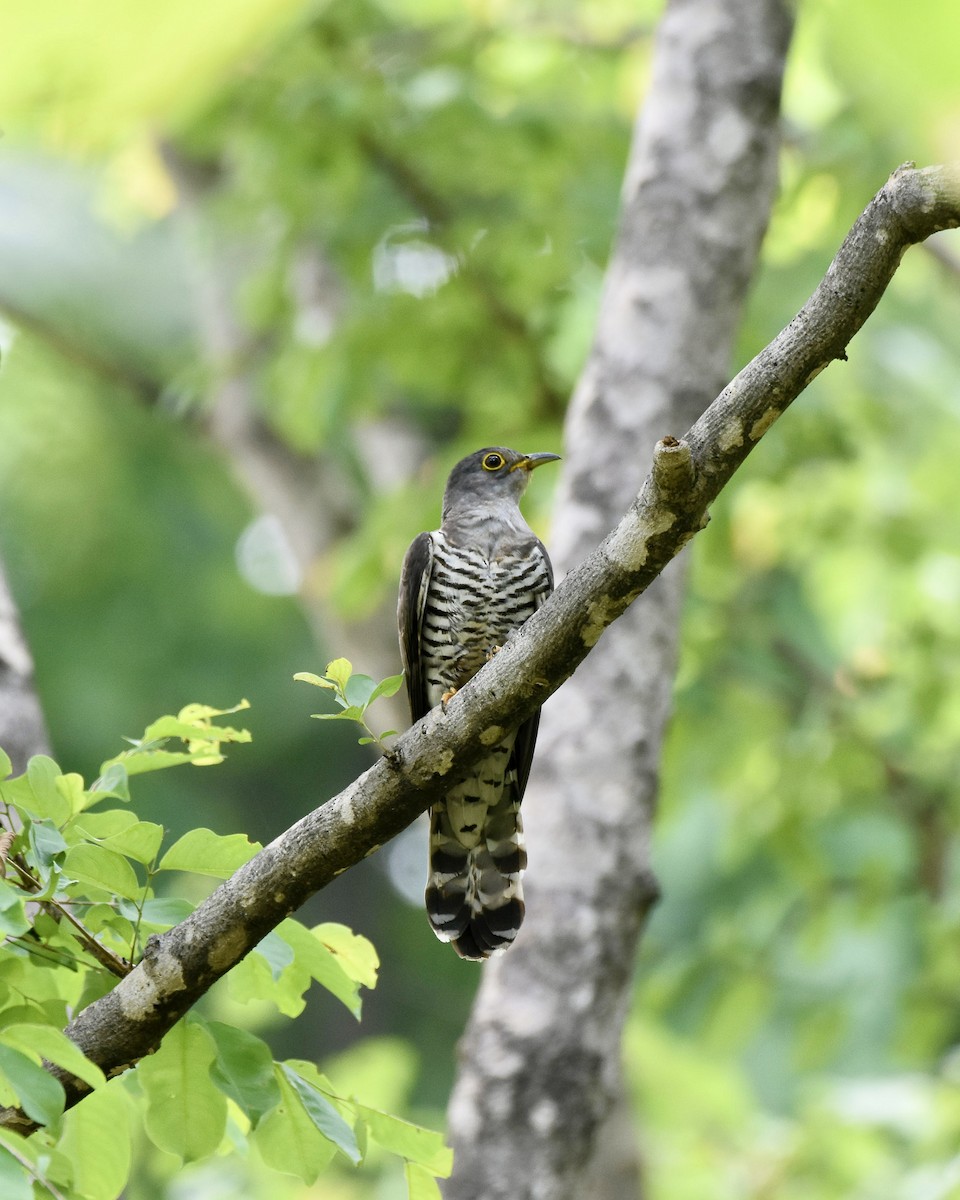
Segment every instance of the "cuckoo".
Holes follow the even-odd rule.
[[[415,722],[466,684],[548,597],[554,584],[548,553],[522,517],[518,504],[534,468],[560,457],[550,453],[523,454],[501,447],[490,447],[466,457],[453,468],[445,488],[440,530],[420,534],[409,548],[402,568],[398,610],[401,651],[412,718]],[[495,746],[430,811],[429,874],[425,899],[429,921],[439,939],[450,942],[462,958],[481,960],[509,945],[517,934],[524,912],[520,875],[526,863],[519,808],[530,769],[539,719],[539,712]]]

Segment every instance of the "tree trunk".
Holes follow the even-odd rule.
[[[624,1136],[619,1040],[630,997],[637,943],[657,890],[649,865],[650,822],[655,803],[661,743],[670,703],[684,573],[675,563],[605,635],[596,650],[545,709],[532,781],[524,805],[529,855],[526,922],[514,949],[487,966],[461,1050],[461,1067],[448,1115],[456,1165],[444,1194],[450,1200],[627,1196],[640,1193],[637,1153]],[[683,432],[723,386],[735,333],[775,191],[781,80],[792,25],[788,0],[671,0],[658,33],[650,94],[638,121],[626,173],[619,232],[607,275],[594,346],[574,396],[566,426],[564,475],[550,544],[559,577],[588,554],[638,491],[657,438]]]

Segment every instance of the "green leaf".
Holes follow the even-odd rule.
[[[120,939],[126,954],[133,937],[134,923],[111,904],[102,903],[92,905],[86,910],[83,920],[85,927],[93,934],[106,930],[110,931]],[[132,901],[124,901],[120,907],[134,913],[134,922],[136,918],[136,908]]]
[[[21,936],[31,928],[31,922],[26,916],[24,908],[24,898],[5,880],[0,877],[0,933],[14,937]]]
[[[385,1112],[357,1103],[356,1111],[366,1124],[370,1138],[385,1149],[406,1159],[420,1164],[435,1175],[446,1177],[452,1171],[453,1154],[451,1149],[445,1145],[442,1134],[408,1122]]]
[[[277,1064],[274,1069],[280,1093],[280,1103],[262,1119],[251,1136],[266,1164],[279,1171],[296,1176],[309,1186],[313,1184],[321,1172],[330,1162],[336,1153],[336,1146],[320,1133],[315,1123],[306,1110],[297,1092]]]
[[[156,857],[163,839],[164,827],[152,822],[138,821],[136,824],[104,840],[103,845],[145,865],[151,864]]]
[[[352,663],[348,660],[344,658],[338,658],[328,663],[325,670],[326,677],[334,682],[341,690],[345,690],[348,681],[352,674]]]
[[[208,829],[202,827],[190,831],[177,840],[162,858],[158,869],[186,871],[223,879],[228,877],[255,855],[261,848],[260,843],[252,843],[242,834],[220,836]]]
[[[346,685],[344,691],[348,704],[364,710],[369,702],[376,688],[376,684],[372,678],[363,674],[357,674],[351,676]]]
[[[47,756],[37,755],[28,760],[27,777],[37,805],[34,816],[48,817],[56,824],[61,824],[72,815],[71,803],[58,786],[61,776],[61,771],[57,763]]]
[[[91,838],[101,840],[112,836],[138,823],[137,815],[127,809],[109,809],[98,813],[85,812],[72,821],[69,828],[81,832]]]
[[[57,791],[69,806],[71,815],[81,812],[87,804],[87,795],[84,789],[84,782],[81,775],[73,773],[59,775],[54,781]]]
[[[34,1200],[33,1178],[25,1168],[4,1145],[0,1144],[0,1194],[7,1200]]]
[[[2,748],[0,748],[0,781],[4,780],[9,777],[12,772],[12,764],[10,758]]]
[[[317,931],[328,927],[319,926],[317,930],[309,930],[297,921],[288,918],[276,929],[281,937],[291,945],[296,953],[296,965],[333,994],[359,1019],[361,1010],[361,1003],[358,981],[348,968],[351,964],[345,963]],[[335,929],[343,929],[351,939],[354,935],[340,925]],[[370,943],[366,944],[376,960],[376,953]]]
[[[91,786],[90,790],[91,804],[101,795],[114,797],[126,801],[130,800],[128,782],[129,774],[125,765],[118,761],[111,761],[101,766],[101,773],[99,777]]]
[[[194,1161],[213,1153],[222,1141],[226,1127],[227,1106],[225,1096],[212,1082],[210,1069],[217,1055],[217,1046],[213,1038],[199,1022],[187,1019],[178,1023],[164,1038],[158,1051],[139,1062],[137,1074],[147,1099],[145,1127],[152,1141],[160,1148],[181,1157],[185,1161]]]
[[[386,678],[379,683],[374,689],[367,701],[368,705],[377,699],[383,697],[387,698],[391,697],[397,693],[403,684],[404,680],[404,674],[400,673]]]
[[[254,952],[262,956],[269,965],[272,977],[275,981],[279,979],[285,969],[293,963],[295,957],[293,949],[288,942],[281,937],[277,931],[272,931],[254,947]]]
[[[30,846],[31,863],[45,878],[49,872],[55,857],[67,850],[67,844],[58,828],[48,820],[35,820],[30,823],[28,838]]]
[[[427,1168],[416,1162],[406,1161],[404,1165],[404,1172],[408,1195],[408,1200],[442,1200],[442,1195],[435,1177]]]
[[[169,751],[156,747],[147,749],[124,752],[122,764],[128,777],[185,764],[195,763],[215,757],[222,762],[222,756],[213,756],[208,746],[193,752],[185,751]],[[106,770],[114,764],[106,763],[102,765]]]
[[[73,1175],[73,1192],[89,1200],[115,1200],[127,1183],[130,1175],[133,1103],[120,1080],[116,1080],[86,1097],[64,1115],[58,1148],[70,1161]]]
[[[227,986],[232,997],[238,1002],[265,1001],[274,1005],[284,1014],[292,1017],[300,1015],[305,1006],[303,995],[310,983],[310,976],[294,962],[276,979],[266,959],[259,954],[251,953],[231,969],[227,978]]]
[[[127,810],[114,809],[101,813],[86,814],[72,823],[70,828],[101,844],[145,865],[152,863],[158,851],[164,832],[163,827],[155,823],[139,821],[134,813]]]
[[[336,960],[349,978],[370,989],[376,986],[379,964],[378,954],[372,943],[361,935],[356,934],[346,926],[338,923],[324,923],[314,927],[311,931],[334,956]]]
[[[251,1033],[231,1025],[210,1020],[205,1026],[217,1045],[217,1057],[212,1072],[212,1078],[219,1088],[238,1105],[254,1124],[280,1102],[280,1090],[274,1074],[274,1062],[271,1050],[263,1040]]]
[[[307,1113],[320,1132],[330,1141],[356,1166],[362,1159],[354,1131],[325,1095],[287,1064],[279,1064],[282,1072],[299,1097]]]
[[[39,819],[49,818],[58,826],[71,816],[70,802],[57,790],[56,781],[60,776],[60,767],[51,759],[43,755],[31,757],[25,774],[3,784],[4,800],[19,807],[30,816]]]
[[[136,899],[144,892],[144,885],[138,881],[136,874],[127,859],[116,852],[92,843],[83,843],[69,849],[64,857],[63,868],[64,874],[81,882],[129,899]]]
[[[294,680],[306,682],[318,687],[330,690],[336,690],[336,685],[327,679],[310,672],[298,672],[293,675]]]
[[[326,714],[311,714],[315,719],[328,720],[349,720],[362,723],[363,715],[363,710],[355,706],[348,706],[338,713]]]
[[[20,1105],[29,1117],[40,1124],[47,1125],[56,1121],[63,1112],[65,1101],[64,1089],[58,1081],[38,1064],[25,1054],[6,1045],[0,1044],[0,1068],[17,1094]]]
[[[4,1026],[0,1032],[0,1042],[28,1054],[34,1052],[63,1068],[95,1088],[103,1086],[106,1082],[103,1072],[56,1026],[49,1024],[23,1023]]]

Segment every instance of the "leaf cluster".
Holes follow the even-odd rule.
[[[38,1194],[82,1200],[113,1200],[128,1183],[139,1140],[192,1164],[226,1152],[254,1153],[267,1168],[310,1184],[336,1157],[358,1166],[373,1143],[402,1159],[412,1200],[438,1198],[435,1176],[449,1173],[451,1157],[440,1136],[338,1092],[313,1063],[298,1059],[277,1062],[265,1041],[246,1030],[191,1012],[135,1070],[111,1081],[61,1032],[70,1017],[104,993],[140,959],[147,939],[184,919],[195,906],[174,892],[183,873],[225,879],[260,848],[241,835],[220,836],[205,828],[194,828],[163,850],[163,826],[139,819],[129,807],[129,779],[139,774],[185,764],[204,766],[222,762],[224,745],[249,741],[248,731],[218,724],[215,719],[247,707],[245,702],[227,711],[196,704],[153,722],[129,749],[106,761],[91,786],[42,755],[31,759],[24,774],[11,779],[9,759],[0,750],[0,817],[7,831],[0,838],[0,932],[0,1105],[19,1108],[42,1128],[28,1139],[9,1128],[0,1129],[0,1188],[13,1200]],[[362,988],[375,987],[379,963],[373,945],[341,924],[327,922],[310,928],[288,917],[228,975],[226,986],[235,1001],[268,1001],[284,1015],[299,1015],[313,981],[332,993],[359,1020]],[[65,1091],[48,1064],[62,1068],[88,1084],[91,1094],[65,1113]],[[378,689],[361,685],[360,713]]]
[[[386,754],[390,753],[383,739],[397,735],[396,729],[377,734],[367,724],[366,713],[371,704],[381,697],[388,698],[396,694],[403,684],[404,677],[403,673],[387,677],[378,683],[365,674],[353,673],[352,663],[345,658],[338,658],[328,663],[323,676],[308,672],[295,673],[295,679],[332,692],[340,711],[334,713],[312,714],[316,720],[346,720],[355,722],[368,732],[357,740],[362,745],[375,744]]]

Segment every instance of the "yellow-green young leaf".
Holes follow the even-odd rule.
[[[195,753],[183,751],[171,751],[155,748],[126,752],[115,760],[109,760],[102,764],[101,772],[105,774],[114,766],[122,764],[128,776],[160,770],[179,765],[194,763],[203,758],[210,761],[209,749],[199,750]]]
[[[328,714],[311,714],[315,719],[330,720],[348,720],[358,722],[362,722],[363,710],[355,705],[343,708],[340,712]]]
[[[260,1122],[251,1136],[266,1164],[279,1171],[296,1176],[308,1185],[313,1184],[321,1172],[331,1161],[336,1153],[336,1146],[320,1133],[316,1125],[306,1111],[297,1093],[281,1070],[277,1069],[275,1075],[281,1096],[280,1103]]]
[[[240,962],[229,972],[227,986],[232,997],[239,1002],[266,1001],[274,1005],[287,1016],[297,1017],[305,1007],[304,995],[311,982],[310,974],[294,962],[275,977],[269,961],[261,953],[253,952]]]
[[[407,1185],[408,1200],[442,1200],[441,1191],[433,1174],[420,1164],[408,1161],[404,1165],[405,1180]]]
[[[358,983],[350,977],[337,957],[314,931],[309,930],[300,923],[288,917],[275,931],[295,950],[297,967],[332,993],[359,1019],[361,1010],[361,1002]]]
[[[311,672],[298,672],[293,675],[294,681],[302,681],[321,688],[335,690],[335,685],[330,681]]]
[[[0,1069],[16,1093],[21,1107],[36,1122],[46,1125],[55,1122],[63,1112],[65,1095],[62,1085],[32,1058],[13,1048],[0,1043]]]
[[[0,1042],[28,1054],[35,1053],[66,1069],[95,1088],[105,1085],[105,1077],[99,1067],[89,1060],[76,1045],[56,1026],[49,1024],[23,1023],[5,1026],[0,1032]]]
[[[325,672],[326,676],[337,684],[341,689],[345,688],[347,681],[349,680],[353,670],[351,662],[344,658],[338,658],[328,663]]]
[[[188,1161],[200,1159],[214,1152],[222,1141],[226,1127],[227,1105],[225,1096],[211,1080],[210,1069],[216,1057],[216,1044],[208,1032],[196,1021],[182,1020],[165,1036],[158,1051],[140,1062],[137,1073],[147,1101],[145,1124],[148,1135],[157,1146]]]
[[[129,862],[122,855],[95,844],[85,843],[73,847],[66,852],[63,868],[65,875],[81,882],[129,899],[137,899],[144,890]]]
[[[73,1178],[72,1192],[89,1200],[115,1200],[128,1182],[131,1160],[132,1101],[120,1080],[114,1080],[107,1086],[89,1095],[65,1114],[57,1149],[71,1161]]]
[[[358,1116],[365,1122],[370,1138],[385,1149],[397,1154],[407,1160],[421,1164],[433,1174],[444,1177],[448,1176],[452,1168],[453,1157],[452,1150],[445,1145],[442,1134],[408,1122],[379,1110],[358,1104],[356,1108]]]
[[[159,869],[186,871],[223,879],[229,877],[261,849],[260,843],[251,843],[243,834],[221,836],[205,828],[197,828],[183,835],[167,852],[160,861]]]
[[[10,758],[2,748],[0,748],[0,780],[7,779],[12,772],[12,764]]]
[[[84,782],[81,775],[74,773],[59,775],[54,781],[57,791],[69,806],[71,816],[81,812],[89,801],[84,788]]]
[[[336,923],[324,923],[313,928],[311,932],[328,948],[344,971],[350,978],[371,989],[376,986],[379,964],[378,953],[370,941],[361,935],[356,934],[346,926]]]

